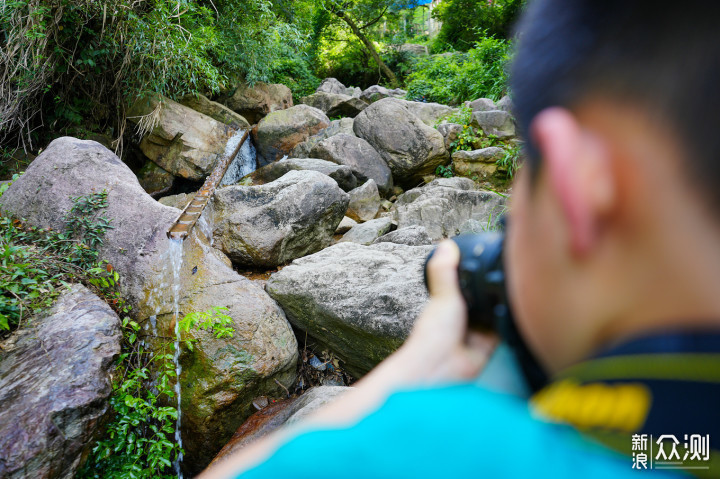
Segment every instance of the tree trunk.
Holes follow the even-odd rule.
[[[382,60],[374,45],[360,29],[354,21],[342,11],[333,12],[348,25],[364,46],[389,80],[393,88],[398,87],[398,81],[396,76]]]

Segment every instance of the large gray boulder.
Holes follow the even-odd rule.
[[[372,103],[388,97],[404,99],[407,93],[407,91],[398,88],[396,89],[390,89],[377,85],[373,85],[362,91],[360,98],[368,103]]]
[[[443,136],[445,148],[449,151],[452,147],[452,144],[457,141],[464,128],[463,125],[458,124],[454,123],[443,123],[437,126],[438,132]]]
[[[491,99],[485,98],[480,98],[475,100],[465,102],[464,105],[469,108],[474,112],[479,111],[494,111],[499,109],[496,105]]]
[[[335,117],[339,116],[346,117],[354,117],[369,105],[362,100],[348,95],[322,92],[317,92],[301,99],[302,103],[319,109],[326,113],[329,117]]]
[[[248,129],[251,125],[243,116],[233,111],[224,105],[210,100],[206,96],[199,94],[194,95],[189,95],[181,99],[179,103],[212,118],[237,130],[243,130]]]
[[[466,221],[471,219],[493,227],[499,217],[505,210],[505,198],[493,192],[478,189],[473,181],[467,178],[455,177],[444,179],[437,179],[425,186],[410,190],[402,194],[396,201],[391,210],[399,229],[414,225],[424,226],[431,240],[436,241],[441,239],[455,236],[461,232],[461,228]]]
[[[253,131],[253,137],[258,155],[258,165],[264,165],[288,155],[295,146],[321,130],[329,126],[330,120],[321,110],[305,105],[298,105],[290,108],[273,112],[264,117]]]
[[[207,464],[252,410],[252,398],[282,391],[275,381],[288,385],[294,380],[298,345],[283,312],[260,287],[233,271],[229,259],[211,246],[200,231],[196,228],[182,244],[183,260],[179,272],[179,311],[181,316],[219,306],[227,308],[236,332],[232,338],[215,340],[210,333],[198,332],[193,352],[183,351],[181,355],[183,426],[182,433],[188,464],[200,468]],[[54,140],[0,198],[0,209],[26,219],[29,224],[61,230],[65,227],[63,219],[74,204],[71,198],[107,190],[108,206],[103,211],[113,228],[106,232],[103,245],[99,248],[100,258],[108,260],[119,274],[121,292],[132,307],[132,314],[139,323],[151,324],[150,317],[156,317],[156,331],[147,330],[148,341],[157,336],[174,337],[174,283],[170,259],[171,249],[166,233],[179,214],[177,209],[160,204],[144,192],[131,170],[114,154],[96,142],[65,137]]]
[[[387,243],[365,246],[353,243],[339,243],[312,255],[297,260],[270,277],[265,289],[281,306],[292,323],[320,343],[336,353],[344,362],[344,368],[356,377],[364,374],[399,347],[408,335],[415,320],[428,298],[423,279],[423,264],[432,247],[398,245]]]
[[[208,176],[224,153],[227,142],[235,134],[236,130],[210,117],[164,97],[151,96],[139,99],[128,112],[128,120],[138,125],[141,130],[147,127],[153,127],[144,136],[140,143],[140,148],[145,155],[163,169],[174,175],[193,180],[201,180]]]
[[[242,84],[236,87],[234,91],[227,97],[220,100],[232,110],[246,118],[250,123],[255,124],[268,114],[272,112],[292,107],[293,103],[291,90],[287,86],[280,84],[270,84],[259,82],[251,86],[247,84]]]
[[[353,129],[354,122],[353,118],[343,118],[331,121],[330,125],[304,141],[296,145],[289,155],[294,158],[305,158],[310,157],[310,153],[313,147],[324,140],[338,134],[347,134],[353,136],[355,136]]]
[[[122,336],[119,318],[107,304],[83,286],[74,285],[60,296],[50,311],[33,319],[0,345],[0,459],[0,476],[4,478],[73,478],[84,454],[89,453],[94,438],[108,409],[108,400],[112,391],[111,382],[115,368],[114,359],[119,354]]]
[[[348,194],[342,191],[334,180],[316,171],[290,171],[279,179],[261,186],[231,186],[218,189],[215,194],[215,221],[214,234],[216,245],[236,263],[252,267],[271,268],[297,258],[317,251],[329,245],[335,230],[344,216],[349,200]]]
[[[393,179],[391,171],[387,164],[370,143],[358,137],[341,133],[330,137],[322,141],[311,149],[311,156],[324,159],[335,163],[349,166],[359,181],[363,182],[369,179],[373,179],[382,195],[388,195],[393,185]]]
[[[321,83],[316,90],[317,93],[321,92],[333,94],[347,94],[347,87],[338,80],[334,78],[330,77],[324,79]]]
[[[247,186],[256,186],[268,183],[276,180],[290,171],[297,170],[317,171],[328,176],[336,181],[339,187],[347,192],[356,188],[358,182],[351,169],[347,166],[320,159],[312,158],[287,158],[271,163],[260,168],[242,178],[237,184]]]
[[[500,139],[509,139],[515,137],[516,133],[515,123],[510,113],[500,110],[492,111],[477,111],[472,114],[471,126],[482,129],[485,135],[493,135]]]
[[[448,164],[449,158],[441,133],[424,123],[408,109],[403,101],[387,98],[372,104],[355,118],[354,127],[355,134],[369,143],[375,148],[391,169],[394,181],[402,185],[413,186],[422,180],[423,176],[433,174],[438,166]]]

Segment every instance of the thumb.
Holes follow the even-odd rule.
[[[460,252],[458,246],[452,240],[445,240],[439,244],[435,252],[427,265],[428,273],[428,280],[431,297],[436,298],[460,295],[458,276],[457,270],[460,258]]]

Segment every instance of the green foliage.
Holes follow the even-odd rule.
[[[84,478],[136,478],[143,479],[175,477],[171,466],[183,452],[174,438],[177,409],[171,400],[176,397],[174,387],[177,380],[174,358],[174,342],[161,338],[155,338],[153,349],[148,348],[145,342],[138,339],[141,331],[140,325],[127,317],[123,320],[124,337],[123,351],[118,361],[116,377],[121,378],[113,386],[111,405],[115,416],[107,426],[104,437],[98,441],[80,476]],[[188,314],[179,322],[181,331],[188,332],[197,328],[209,331],[218,339],[232,337],[234,330],[230,325],[233,319],[222,313],[228,309],[216,307],[207,311]],[[192,341],[185,340],[186,345],[192,350]]]
[[[233,321],[231,317],[222,312],[228,311],[228,308],[222,307],[215,307],[207,311],[201,312],[196,312],[186,315],[180,322],[180,330],[187,332],[195,328],[211,332],[216,339],[219,339],[233,336],[234,329],[231,325]],[[186,345],[191,351],[193,348],[193,340],[185,340]]]
[[[106,426],[104,437],[97,442],[80,476],[87,478],[173,478],[172,463],[182,451],[174,437],[177,407],[166,405],[163,399],[176,397],[173,387],[176,375],[171,342],[165,341],[154,351],[148,349],[136,339],[141,326],[126,317],[123,321],[124,340],[122,353],[118,361],[117,376],[122,379],[114,383],[110,404],[114,414],[113,420]],[[150,380],[153,370],[157,372],[155,381]]]
[[[435,172],[436,176],[447,178],[453,177],[453,172],[452,165],[445,166],[443,165],[438,165]]]
[[[102,235],[110,226],[106,217],[98,223],[93,219],[97,212],[107,206],[106,201],[98,198],[106,198],[105,192],[76,198],[71,216],[75,223],[65,233],[25,225],[22,221],[6,216],[0,216],[0,306],[0,331],[14,330],[25,320],[51,306],[59,294],[71,283],[83,283],[119,311],[127,309],[116,290],[119,276],[107,262],[98,261],[98,254],[93,248],[102,243]],[[8,187],[2,186],[0,194]]]
[[[47,137],[38,138],[37,131],[50,135],[49,129],[85,137],[90,131],[105,131],[120,139],[125,126],[125,109],[139,96],[158,92],[175,99],[190,93],[216,93],[230,82],[244,79],[251,82],[272,80],[278,60],[286,57],[288,51],[300,52],[306,44],[306,29],[311,27],[299,14],[287,21],[287,13],[276,14],[272,0],[15,0],[3,4],[0,14],[0,29],[4,35],[5,68],[0,71],[0,82],[8,87],[0,90],[0,144],[21,145],[27,150],[34,150],[38,141],[48,141]],[[308,79],[305,71],[286,65],[279,70],[302,73],[299,84]],[[294,3],[308,6],[312,3],[306,0]]]
[[[495,0],[491,2],[484,0],[443,0],[433,12],[433,16],[443,23],[438,35],[435,40],[435,44],[448,46],[454,49],[464,51],[470,49],[481,36],[491,36],[495,38],[510,38],[512,34],[512,26],[519,15],[525,3],[525,0]]]
[[[412,72],[407,79],[408,99],[421,100],[453,105],[483,97],[498,100],[506,93],[508,76],[505,68],[511,54],[511,45],[508,41],[484,38],[475,44],[474,48],[465,53],[456,53],[418,58]]]

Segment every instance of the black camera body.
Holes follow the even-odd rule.
[[[513,352],[531,389],[538,392],[547,382],[547,375],[528,347],[517,327],[509,304],[506,286],[503,258],[505,236],[503,232],[488,232],[479,234],[470,234],[457,236],[452,239],[460,248],[460,261],[458,267],[458,275],[461,291],[467,305],[469,328],[497,333]],[[425,283],[427,287],[427,267],[425,267]],[[432,252],[425,263],[432,257]]]

